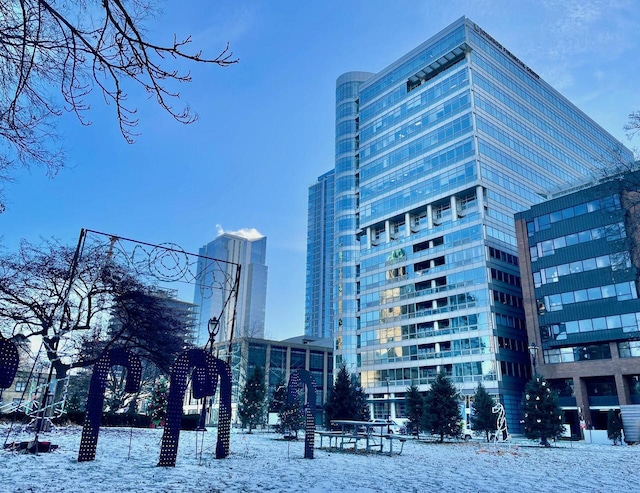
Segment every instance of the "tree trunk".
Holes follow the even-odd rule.
[[[41,431],[46,432],[51,431],[52,422],[51,421],[55,416],[55,410],[60,407],[65,396],[66,387],[62,382],[68,375],[69,365],[64,364],[58,359],[54,359],[51,363],[49,377],[42,396],[40,396],[40,412],[38,412],[36,420],[36,431]],[[52,353],[48,352],[50,357]]]

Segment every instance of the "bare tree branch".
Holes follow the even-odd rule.
[[[85,367],[94,363],[102,352],[115,345],[127,347],[166,373],[175,356],[192,340],[190,321],[156,288],[146,283],[126,267],[115,263],[107,251],[98,247],[86,247],[74,270],[74,277],[70,279],[71,266],[74,258],[74,250],[49,240],[39,247],[23,241],[19,252],[0,256],[0,336],[18,340],[42,340],[49,359],[59,378],[63,378],[69,369]],[[71,281],[73,286],[68,296],[68,286]]]
[[[6,0],[0,3],[0,142],[6,144],[0,154],[0,183],[10,180],[12,170],[19,164],[28,167],[32,164],[44,165],[48,176],[54,176],[64,165],[64,153],[55,143],[58,139],[53,121],[65,111],[74,112],[83,125],[91,124],[85,117],[89,107],[85,99],[96,86],[107,104],[114,105],[121,133],[127,142],[132,143],[136,135],[134,129],[138,122],[135,106],[128,103],[124,87],[141,88],[177,121],[187,124],[197,120],[189,107],[175,108],[172,104],[180,95],[169,87],[174,83],[191,82],[191,74],[164,67],[169,59],[227,67],[238,62],[227,45],[216,57],[203,57],[200,51],[187,51],[191,38],[187,37],[181,40],[174,35],[173,41],[166,45],[154,43],[146,37],[142,24],[145,18],[153,13],[154,0],[101,0],[97,5],[91,2],[71,2],[59,0]],[[52,93],[57,89],[62,97],[64,109]],[[0,213],[3,196],[0,188]]]

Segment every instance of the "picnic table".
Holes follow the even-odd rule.
[[[332,420],[331,425],[339,428],[339,430],[327,431],[320,431],[316,432],[320,438],[320,449],[325,438],[329,440],[329,451],[333,446],[343,452],[346,447],[352,446],[354,451],[357,451],[359,444],[366,453],[376,451],[393,455],[393,442],[397,440],[401,445],[400,450],[396,452],[399,455],[402,451],[404,444],[409,437],[385,433],[385,429],[388,427],[388,423],[348,420]],[[385,452],[385,445],[388,445],[388,452]]]

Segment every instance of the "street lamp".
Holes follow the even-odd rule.
[[[211,317],[208,322],[207,329],[209,334],[209,338],[205,346],[205,351],[207,346],[209,346],[209,352],[213,353],[215,342],[215,338],[219,331],[219,320],[215,317]],[[196,431],[206,431],[207,413],[207,399],[205,396],[203,399],[199,422],[197,428],[196,426]],[[211,407],[213,402],[209,399],[210,403],[209,407]]]
[[[389,377],[386,377],[387,393],[387,412],[388,410],[387,416],[387,420],[390,420],[390,414],[391,416],[390,409],[391,411],[390,404],[390,390],[389,392],[390,381]]]
[[[532,358],[533,375],[535,376],[537,374],[536,367],[536,358],[538,347],[535,343],[536,342],[531,342],[528,347],[528,349]]]

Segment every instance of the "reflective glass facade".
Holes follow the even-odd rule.
[[[305,335],[320,338],[332,337],[333,333],[332,277],[333,271],[334,211],[334,170],[319,177],[317,183],[311,186],[308,193],[307,265],[305,299]]]
[[[530,374],[513,214],[543,200],[550,189],[562,188],[596,170],[600,156],[620,144],[472,21],[463,17],[378,74],[347,73],[337,80],[334,251],[335,362],[356,370],[372,402],[380,398],[392,401],[392,415],[401,406],[407,386],[416,384],[425,391],[438,372],[444,370],[465,396],[472,395],[479,381],[505,405],[510,430],[520,430],[518,411],[523,385]]]
[[[352,373],[357,373],[357,346],[356,346],[358,322],[356,291],[358,270],[359,246],[357,239],[359,188],[358,184],[359,158],[359,108],[358,99],[362,84],[374,74],[363,72],[350,72],[338,78],[336,90],[336,124],[335,147],[336,151],[334,201],[333,278],[333,310],[334,314],[333,331],[335,342],[335,361],[336,367],[343,365]]]
[[[214,273],[204,265],[205,259],[199,259],[197,278],[202,279],[204,285],[220,286],[220,289],[213,289],[208,297],[204,297],[196,285],[194,292],[194,302],[199,308],[197,344],[201,346],[207,343],[209,337],[208,322],[211,317],[219,317],[223,314],[219,323],[219,334],[216,338],[216,342],[243,337],[254,337],[259,338],[264,336],[267,284],[266,245],[267,237],[249,238],[229,233],[223,233],[199,249],[199,255],[241,265],[241,275],[237,302],[235,326],[227,315],[233,313],[230,309],[223,310],[223,306],[229,295],[229,284],[213,278]],[[226,274],[231,279],[235,279],[235,268],[229,265]]]

